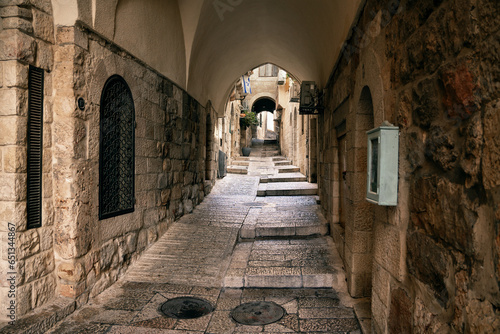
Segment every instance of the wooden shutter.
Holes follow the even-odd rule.
[[[42,180],[43,124],[43,93],[44,73],[43,69],[29,66],[28,103],[28,118],[27,141],[27,222],[27,229],[36,228],[42,226]]]

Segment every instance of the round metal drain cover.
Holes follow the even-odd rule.
[[[208,301],[199,298],[189,297],[180,297],[171,299],[164,303],[160,307],[160,311],[166,316],[171,318],[182,319],[191,319],[198,318],[213,312],[214,308]]]
[[[231,315],[234,320],[239,323],[245,325],[255,326],[264,325],[270,324],[279,321],[285,314],[285,310],[279,305],[273,302],[257,301],[258,302],[253,302],[242,304],[237,307],[232,311]]]

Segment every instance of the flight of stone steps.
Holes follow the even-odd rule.
[[[232,260],[224,282],[224,287],[240,288],[244,287],[259,288],[330,288],[342,279],[332,264],[341,265],[328,255],[333,246],[331,238],[325,237],[328,233],[328,224],[321,213],[317,200],[318,189],[317,184],[308,183],[306,176],[301,173],[299,167],[292,165],[291,161],[279,155],[279,148],[275,140],[255,141],[250,156],[237,158],[228,169],[229,173],[245,174],[259,178],[257,196],[252,204],[240,230],[238,243],[235,248]]]

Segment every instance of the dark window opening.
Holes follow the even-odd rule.
[[[266,65],[262,65],[259,69],[259,76],[262,77],[277,77],[278,75],[278,67],[272,64],[264,64]]]
[[[27,152],[27,229],[36,228],[42,226],[42,180],[43,124],[43,101],[44,79],[44,70],[30,65],[28,77],[28,107]]]
[[[108,79],[103,89],[100,104],[100,141],[99,174],[99,219],[105,219],[134,211],[135,198],[134,193],[135,155],[135,108],[130,88],[122,77],[115,75]]]

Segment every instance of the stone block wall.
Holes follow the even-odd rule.
[[[77,307],[101,292],[118,279],[141,253],[161,236],[174,220],[192,211],[210,190],[215,182],[219,141],[217,137],[217,115],[210,103],[205,107],[165,77],[127,52],[82,24],[71,27],[59,27],[54,31],[50,1],[31,1],[17,0],[8,4],[0,1],[0,14],[3,23],[0,42],[0,206],[1,265],[0,288],[2,310],[6,310],[10,285],[6,280],[8,223],[16,224],[16,291],[17,319],[60,296]],[[135,212],[107,219],[98,220],[100,99],[105,82],[114,74],[122,76],[130,87],[135,109]],[[43,216],[42,227],[26,230],[26,145],[28,64],[45,69],[43,156]],[[81,97],[85,102],[81,109],[77,102]],[[9,320],[2,311],[0,321]]]
[[[118,279],[143,250],[156,241],[168,228],[173,221],[192,210],[204,197],[205,178],[215,183],[217,142],[214,138],[207,144],[207,136],[215,136],[216,117],[212,106],[205,108],[169,80],[112,43],[83,26],[71,27],[60,27],[57,33],[58,45],[55,54],[56,63],[54,72],[60,82],[55,85],[55,141],[58,148],[54,157],[54,168],[56,203],[56,233],[54,237],[57,275],[60,295],[76,299],[78,304],[86,302],[88,298],[97,295]],[[136,122],[135,161],[135,212],[103,220],[98,220],[99,141],[100,98],[106,80],[115,73],[122,76],[129,86],[134,100]],[[75,103],[79,97],[87,101],[84,110],[79,110]],[[210,161],[204,160],[207,155]]]
[[[52,110],[53,68],[53,55],[54,33],[51,4],[49,0],[32,1],[18,0],[14,1],[0,1],[0,166],[0,308],[0,321],[14,320],[6,317],[7,304],[14,299],[17,305],[16,318],[21,317],[29,311],[42,305],[55,295],[57,287],[54,271],[55,267],[52,238],[54,226],[52,159],[53,144],[52,140],[53,120]],[[42,210],[42,228],[27,230],[26,202],[27,176],[27,132],[28,106],[28,73],[29,65],[44,69],[43,141]],[[7,261],[8,251],[8,235],[9,223],[15,226],[16,269],[12,271]],[[6,281],[7,273],[15,271],[15,298],[10,297],[10,282]]]
[[[331,188],[330,169],[335,167],[336,134],[333,126],[333,112],[347,98],[350,110],[346,117],[348,202],[351,207],[345,230],[333,227],[336,244],[342,243],[341,232],[345,233],[344,243],[337,246],[344,255],[350,293],[364,295],[371,292],[374,333],[434,333],[438,332],[477,333],[496,332],[500,326],[499,300],[500,264],[500,207],[498,167],[500,162],[498,129],[492,130],[499,120],[499,80],[500,2],[491,0],[461,0],[415,1],[367,1],[343,50],[343,55],[333,74],[328,88],[328,109],[320,119],[320,161],[321,203],[333,224],[336,217],[330,213],[330,202],[339,192]],[[399,176],[398,205],[394,207],[380,207],[363,201],[366,184],[366,129],[380,126],[384,119],[400,127]],[[366,113],[364,93],[366,86],[370,92],[372,115]],[[371,271],[363,272],[362,268],[371,267]]]

